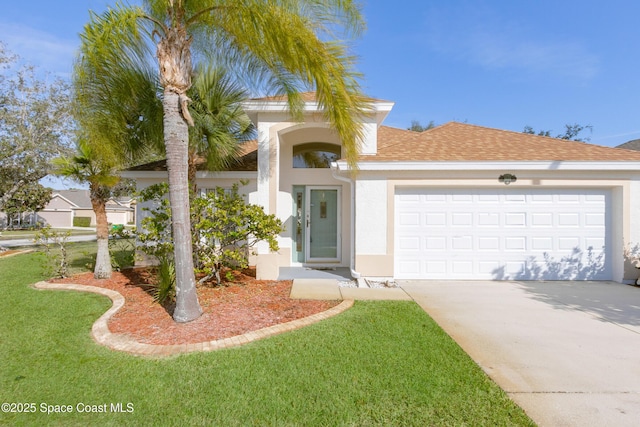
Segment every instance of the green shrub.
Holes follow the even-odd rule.
[[[283,230],[281,221],[273,215],[267,215],[261,206],[248,204],[238,192],[238,184],[229,189],[217,188],[208,194],[194,199],[191,206],[191,220],[196,271],[205,275],[200,283],[215,277],[217,284],[221,283],[220,275],[222,268],[240,269],[248,267],[248,258],[259,241],[267,242],[271,251],[278,251],[277,235]],[[154,201],[153,208],[142,208],[148,213],[141,222],[141,229],[136,232],[139,250],[158,259],[173,262],[173,241],[171,233],[171,211],[166,195],[169,186],[165,183],[148,187],[140,195],[142,201]]]
[[[175,273],[175,267],[174,262],[164,257],[160,262],[158,270],[158,281],[157,285],[154,285],[153,296],[155,301],[162,304],[175,302],[175,282],[176,278]]]
[[[41,246],[46,256],[46,260],[44,266],[45,274],[49,277],[67,277],[69,274],[69,263],[67,251],[67,247],[68,239],[71,234],[70,229],[63,232],[54,231],[48,224],[47,226],[35,232],[34,243]]]
[[[196,269],[206,275],[200,282],[216,277],[217,285],[221,284],[220,272],[224,266],[233,269],[240,269],[248,267],[248,256],[254,252],[255,245],[261,241],[267,242],[271,251],[278,251],[277,235],[283,230],[281,221],[274,215],[267,215],[261,206],[248,204],[238,192],[238,184],[229,189],[218,188],[204,196],[196,198],[193,202],[192,207],[193,228],[196,236],[194,253],[197,259]]]
[[[73,226],[76,227],[90,227],[91,223],[91,217],[74,217],[73,220]]]
[[[134,266],[135,262],[135,233],[121,226],[113,226],[109,231],[109,240],[108,242],[111,259],[112,268],[116,271],[121,271],[122,268]]]

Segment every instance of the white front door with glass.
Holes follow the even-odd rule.
[[[293,261],[302,263],[309,262],[335,262],[340,260],[340,223],[339,219],[340,205],[340,187],[295,186],[293,191],[294,201],[294,239]]]

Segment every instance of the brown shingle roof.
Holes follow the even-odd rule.
[[[280,101],[284,102],[288,100],[288,96],[285,94],[279,94],[281,95],[276,95],[257,98],[251,100],[258,101]],[[303,102],[316,102],[316,91],[311,91],[309,92],[301,92],[300,95]]]
[[[225,171],[253,172],[257,171],[257,140],[253,140],[242,143],[240,147],[239,159],[231,164]],[[166,160],[157,161],[129,168],[127,171],[167,171]],[[197,170],[201,171],[206,169],[206,163],[204,158],[197,159]]]
[[[374,155],[362,156],[361,161],[640,161],[640,152],[600,146],[582,142],[571,141],[454,122],[451,122],[420,133],[381,126],[378,131],[378,153]]]

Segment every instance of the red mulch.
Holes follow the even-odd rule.
[[[198,298],[204,314],[194,321],[180,324],[173,321],[171,316],[172,306],[164,307],[154,302],[147,285],[155,278],[148,269],[133,269],[113,273],[112,278],[108,280],[98,280],[93,278],[92,272],[54,281],[60,283],[71,283],[101,287],[118,291],[125,299],[125,305],[109,320],[109,329],[114,333],[125,333],[144,343],[166,345],[204,342],[238,335],[251,331],[305,317],[328,309],[337,305],[339,301],[294,300],[289,298],[292,281],[267,281],[255,279],[255,271],[234,272],[234,281],[219,287],[204,285],[198,287]]]

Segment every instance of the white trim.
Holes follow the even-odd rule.
[[[272,100],[251,100],[241,104],[243,109],[256,125],[258,121],[258,115],[261,113],[283,113],[290,114],[288,101]],[[372,106],[363,113],[372,113],[376,115],[376,121],[379,126],[382,123],[395,104],[394,102],[377,100],[371,100],[370,105]],[[325,110],[321,107],[317,101],[305,101],[303,104],[302,113],[323,113]]]
[[[289,111],[289,105],[288,101],[272,100],[254,100],[241,103],[244,111],[248,114],[253,113],[267,112],[288,113]],[[388,101],[382,101],[372,100],[371,103],[372,107],[364,112],[389,112],[393,107],[395,103]],[[324,111],[317,101],[305,101],[303,104],[303,112],[320,112]]]
[[[579,170],[599,171],[603,170],[640,172],[640,162],[616,161],[518,161],[492,161],[480,162],[472,161],[466,162],[456,161],[365,161],[358,163],[358,170],[363,171],[426,171],[449,170],[547,170],[551,171],[566,170]],[[346,161],[341,160],[331,164],[339,173],[344,173],[351,170]]]
[[[257,179],[258,175],[257,171],[228,171],[218,172],[206,171],[196,172],[196,178],[206,179],[210,178],[231,179]]]

